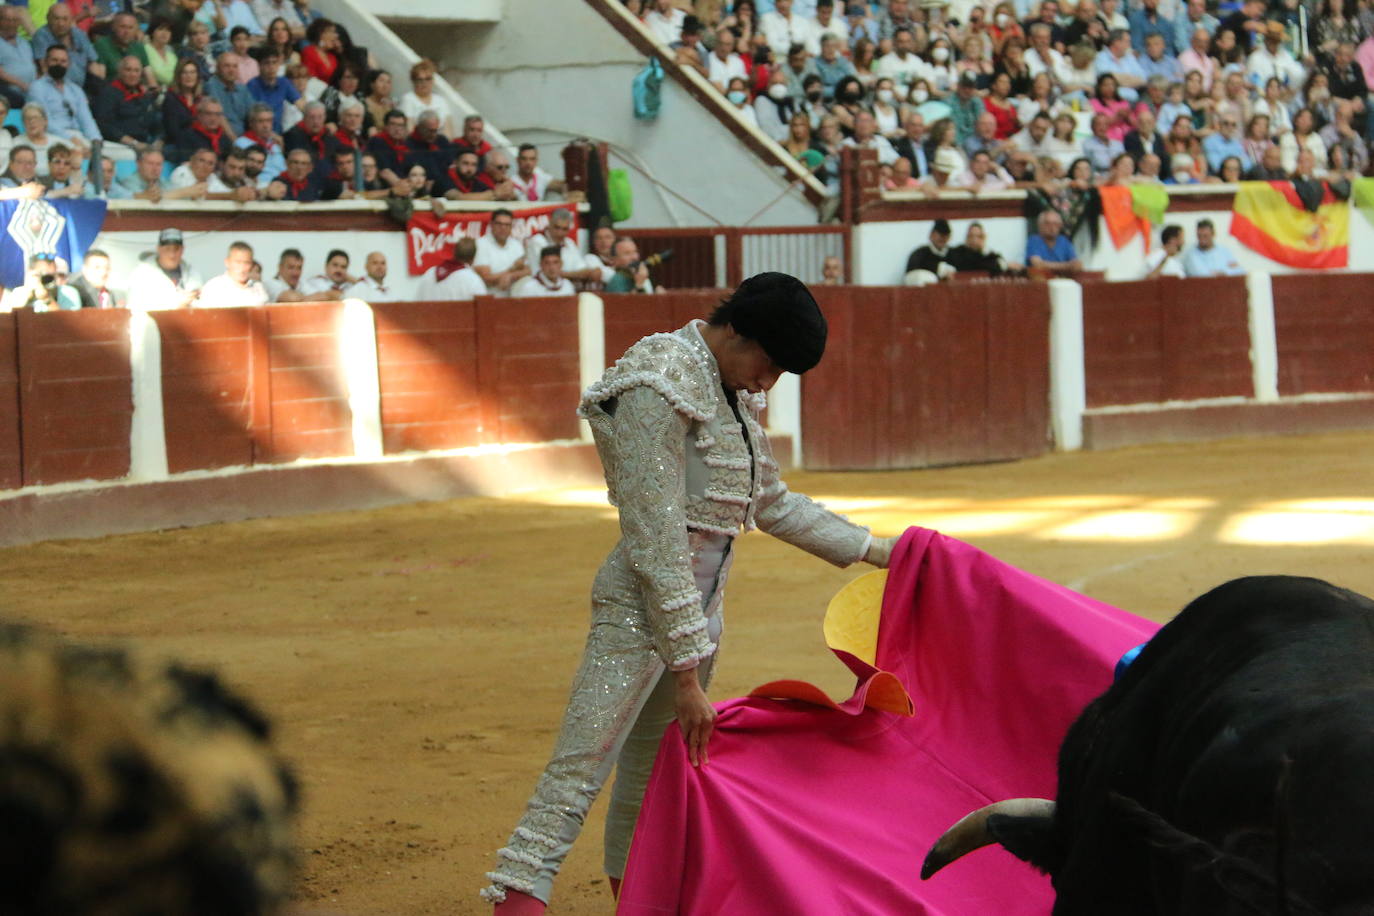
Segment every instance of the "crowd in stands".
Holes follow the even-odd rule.
[[[1368,172],[1374,119],[1368,116],[1374,82],[1374,3],[1361,0],[829,0],[623,0],[659,42],[671,48],[679,65],[700,71],[740,113],[837,191],[840,151],[847,146],[876,150],[886,190],[937,194],[948,189],[984,192],[1022,186],[1056,198],[1077,196],[1088,186],[1141,183],[1190,184],[1247,180],[1339,180]]]
[[[79,0],[46,4],[33,0],[26,6],[0,6],[0,175],[0,195],[150,200],[323,201],[344,199],[539,200],[562,195],[564,184],[540,168],[537,147],[521,146],[515,161],[487,141],[480,115],[461,116],[434,88],[436,67],[422,59],[407,74],[414,89],[395,99],[392,76],[351,40],[346,29],[311,9],[309,0],[138,0],[127,6]]]
[[[125,307],[142,311],[189,308],[248,307],[276,303],[323,302],[354,298],[369,302],[470,300],[476,296],[519,297],[564,296],[587,290],[624,293],[656,291],[634,239],[602,225],[591,232],[589,252],[583,253],[572,237],[573,213],[565,209],[554,210],[544,231],[521,241],[513,237],[514,216],[507,208],[492,211],[489,230],[478,239],[460,238],[447,261],[430,269],[420,278],[418,294],[402,296],[388,279],[389,264],[383,252],[368,252],[358,266],[346,250],[329,250],[316,273],[308,274],[305,255],[297,247],[282,250],[269,277],[249,244],[238,240],[228,246],[221,273],[201,272],[185,258],[183,233],[174,227],[160,231],[154,251],[147,252],[127,277],[114,278],[108,253],[95,247],[86,252],[79,274],[72,276],[64,260],[47,252],[30,256],[23,284],[0,294],[0,313],[25,308],[40,311]]]

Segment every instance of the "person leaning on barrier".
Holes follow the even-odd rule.
[[[39,181],[45,188],[44,197],[50,199],[81,199],[84,195],[84,176],[74,161],[74,153],[67,147],[60,144],[54,144],[47,149],[49,170],[47,175],[41,177]]]
[[[563,296],[574,295],[576,291],[570,281],[562,275],[561,249],[554,246],[547,246],[540,251],[540,267],[536,273],[522,279],[512,287],[511,293],[512,297]]]
[[[102,250],[93,248],[87,251],[83,262],[81,274],[67,283],[66,288],[78,298],[81,308],[115,308],[118,304],[114,292],[107,286],[111,271],[111,263],[108,254]]]
[[[599,275],[583,281],[583,287],[588,290],[601,289],[615,274],[613,263],[613,249],[616,238],[614,229],[606,225],[600,225],[592,232],[590,249],[584,260],[586,269],[599,271]]]
[[[252,248],[246,242],[236,241],[230,245],[224,263],[225,269],[224,273],[209,280],[204,286],[195,307],[251,307],[265,305],[268,301],[268,295],[263,284],[252,279],[251,274],[254,261]]]
[[[527,265],[527,256],[524,246],[511,236],[514,220],[512,212],[503,208],[491,212],[489,231],[477,240],[473,267],[481,277],[491,293],[498,296],[506,295],[516,283],[530,276],[533,270]]]
[[[229,200],[242,202],[258,200],[261,196],[255,181],[247,175],[248,153],[243,149],[234,148],[229,150],[221,160],[219,169],[207,179],[207,198]]]
[[[930,231],[928,244],[919,247],[912,251],[906,264],[905,285],[922,286],[937,282],[955,273],[956,269],[950,262],[951,249],[949,244],[952,232],[949,222],[943,218],[935,220]]]
[[[431,269],[421,278],[417,298],[423,301],[466,301],[487,293],[486,285],[472,266],[476,253],[476,242],[470,238],[462,238],[457,241],[448,261]]]
[[[62,285],[57,273],[56,256],[50,253],[36,253],[29,257],[23,285],[8,291],[0,302],[0,312],[10,312],[20,308],[29,308],[37,312],[64,310],[75,310],[81,307],[79,298],[75,292]]]
[[[1176,225],[1168,225],[1163,228],[1160,238],[1160,247],[1150,252],[1146,257],[1144,265],[1144,278],[1151,279],[1166,276],[1180,278],[1187,277],[1183,262],[1182,251],[1185,240],[1183,229]]]
[[[350,255],[341,249],[333,249],[327,254],[323,273],[310,278],[301,284],[300,291],[307,301],[333,301],[342,299],[344,291],[355,283],[356,279],[349,275]]]
[[[593,282],[603,279],[602,266],[598,260],[594,263],[588,261],[583,255],[580,247],[572,237],[573,214],[570,209],[560,208],[551,213],[545,231],[527,238],[525,245],[525,257],[527,266],[538,264],[542,248],[552,245],[560,248],[564,276],[575,282]]]
[[[1022,266],[1014,262],[1009,262],[1000,254],[987,248],[986,243],[986,231],[980,222],[973,222],[968,227],[964,243],[952,249],[949,254],[949,262],[957,271],[983,271],[995,276],[1022,271]]]
[[[346,298],[355,298],[370,302],[383,302],[396,301],[397,296],[394,288],[386,283],[388,265],[385,255],[380,252],[374,251],[367,254],[365,261],[365,275],[349,288],[345,294]]]
[[[200,276],[190,264],[184,260],[183,236],[180,230],[169,227],[159,234],[156,251],[150,256],[146,254],[130,276],[128,295],[128,304],[131,309],[142,311],[187,308],[195,302],[203,284]]]
[[[1063,219],[1057,211],[1050,209],[1040,213],[1037,219],[1037,233],[1027,241],[1027,266],[1032,269],[1057,274],[1075,274],[1083,268],[1072,242],[1062,233]]]
[[[305,298],[300,289],[304,260],[302,253],[297,248],[287,248],[281,252],[276,273],[273,278],[265,280],[264,284],[271,302],[301,302]]]
[[[616,239],[612,248],[612,263],[615,273],[605,284],[605,291],[609,293],[653,293],[654,289],[648,267],[640,257],[637,245],[632,238],[622,236]]]

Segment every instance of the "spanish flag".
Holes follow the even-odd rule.
[[[1272,182],[1241,182],[1236,195],[1230,234],[1251,249],[1275,261],[1292,267],[1309,269],[1342,268],[1348,266],[1349,204],[1332,193],[1329,184],[1322,183],[1322,195],[1314,213],[1305,207],[1292,182],[1276,181]]]

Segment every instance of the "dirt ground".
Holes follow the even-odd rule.
[[[520,811],[549,750],[585,632],[590,578],[617,535],[615,517],[598,492],[557,492],[510,500],[477,499],[28,546],[0,551],[5,614],[90,640],[131,639],[148,649],[215,666],[274,715],[282,745],[300,768],[307,794],[302,829],[302,905],[344,914],[442,914],[483,912],[475,891]],[[1160,621],[1202,591],[1238,574],[1287,572],[1313,575],[1374,594],[1374,434],[1227,441],[1045,457],[1020,463],[896,473],[792,474],[789,483],[887,534],[917,523],[969,540],[1006,561]],[[812,680],[834,696],[847,697],[853,681],[822,643],[820,621],[828,597],[859,570],[841,571],[756,532],[742,539],[728,597],[728,625],[713,695],[722,700],[780,676]],[[599,870],[600,804],[560,878],[552,914],[608,913],[609,895]]]

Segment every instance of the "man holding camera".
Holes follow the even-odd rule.
[[[24,284],[8,291],[0,302],[0,311],[10,312],[20,308],[31,308],[37,312],[80,309],[81,303],[72,291],[62,286],[62,278],[57,275],[56,256],[50,253],[34,253],[28,260]]]
[[[654,293],[654,288],[648,266],[640,257],[636,243],[630,237],[618,237],[612,246],[612,263],[615,273],[605,284],[605,291],[609,293]]]

